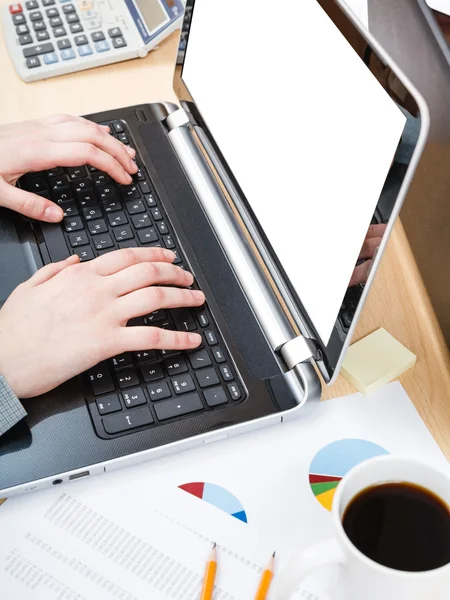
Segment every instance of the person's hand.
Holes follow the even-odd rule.
[[[0,371],[18,397],[25,398],[39,395],[108,358],[127,351],[141,351],[151,349],[193,349],[201,343],[201,336],[194,333],[177,332],[149,326],[126,326],[128,320],[160,309],[203,305],[205,298],[202,292],[164,285],[187,287],[194,282],[191,274],[172,264],[175,256],[171,251],[155,248],[137,248],[115,251],[81,265],[76,255],[64,261],[45,266],[27,281],[16,288],[0,311]]]
[[[364,260],[366,261],[356,267],[352,275],[349,287],[355,286],[366,282],[373,264],[373,259],[380,245],[386,229],[386,224],[370,225],[359,256],[359,260]]]
[[[95,124],[83,118],[66,115],[57,115],[44,119],[0,126],[0,206],[11,209],[33,219],[51,222],[59,222],[63,217],[63,210],[51,201],[40,196],[15,187],[17,180],[23,175],[31,171],[36,172],[60,166],[65,167],[74,167],[88,164],[107,173],[117,182],[123,184],[129,184],[133,181],[130,175],[136,173],[138,168],[132,159],[135,155],[135,151],[120,142],[108,133],[108,127]]]

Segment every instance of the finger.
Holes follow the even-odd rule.
[[[366,238],[372,238],[376,237],[380,238],[384,235],[387,225],[385,224],[375,224],[377,225],[370,225],[367,233]]]
[[[8,184],[0,177],[0,205],[20,213],[25,216],[34,219],[53,223],[61,221],[63,217],[63,210],[58,206],[49,200],[30,192],[25,191]]]
[[[75,122],[83,124],[92,122],[82,117],[66,114],[57,114],[38,120],[37,122],[43,125],[51,126],[58,125],[64,123]],[[108,131],[110,130],[109,126],[103,125],[99,126]]]
[[[373,264],[373,260],[368,260],[360,265],[356,267],[352,275],[349,285],[349,287],[355,286],[366,282],[368,278],[370,270]]]
[[[73,121],[64,123],[50,129],[50,140],[57,142],[74,142],[89,143],[109,154],[118,161],[128,173],[135,173],[137,170],[137,165],[132,159],[124,144],[108,133],[105,129],[94,123],[87,121],[84,123]]]
[[[152,349],[181,350],[192,349],[198,347],[201,343],[202,339],[199,334],[174,331],[153,327],[137,327],[123,327],[121,331],[119,343],[123,352],[130,351],[136,351]]]
[[[183,307],[193,307],[202,306],[205,301],[205,296],[201,291],[162,287],[155,287],[137,290],[118,299],[117,304],[118,312],[121,322],[125,323],[130,319],[148,314],[156,310]]]
[[[159,285],[163,284],[181,287],[186,287],[193,284],[193,275],[170,263],[143,262],[139,264],[131,266],[109,277],[108,280],[117,296],[122,296],[145,287]]]
[[[50,264],[43,267],[36,272],[30,279],[26,281],[24,285],[27,287],[35,287],[44,283],[52,278],[66,268],[71,265],[79,263],[80,260],[78,255],[75,254],[70,256],[65,260]]]
[[[87,164],[107,173],[116,181],[127,186],[132,183],[132,177],[114,157],[92,144],[87,142],[74,142],[66,143],[50,142],[46,158],[49,165],[56,164],[59,166],[68,167],[80,166]],[[42,157],[39,157],[39,169],[51,168],[42,164]]]
[[[100,257],[91,262],[90,265],[99,275],[106,276],[112,275],[128,267],[144,262],[165,262],[172,263],[175,259],[175,255],[172,251],[159,248],[149,248],[138,247],[134,248],[130,248],[114,251]]]
[[[359,255],[359,259],[365,259],[374,257],[381,243],[382,239],[381,237],[370,238],[365,240],[363,246]]]

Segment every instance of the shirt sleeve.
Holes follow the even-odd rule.
[[[0,374],[0,436],[2,435],[27,415],[26,411],[8,384],[5,378]]]

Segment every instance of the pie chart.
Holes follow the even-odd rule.
[[[389,454],[384,448],[372,442],[361,439],[343,439],[331,443],[321,449],[315,456],[310,467],[309,480],[312,491],[319,503],[327,510],[331,511],[334,495],[337,487],[342,478],[355,466],[366,460],[379,456]]]
[[[216,507],[242,522],[247,523],[247,515],[240,501],[228,490],[218,485],[212,483],[198,482],[184,484],[179,486],[179,488],[192,495]]]

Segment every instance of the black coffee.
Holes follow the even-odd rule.
[[[343,517],[343,527],[348,537],[359,550],[372,560],[384,566],[403,571],[425,571],[435,569],[450,562],[450,510],[441,499],[422,487],[407,483],[391,483],[377,485],[366,489],[359,493],[348,506]]]

